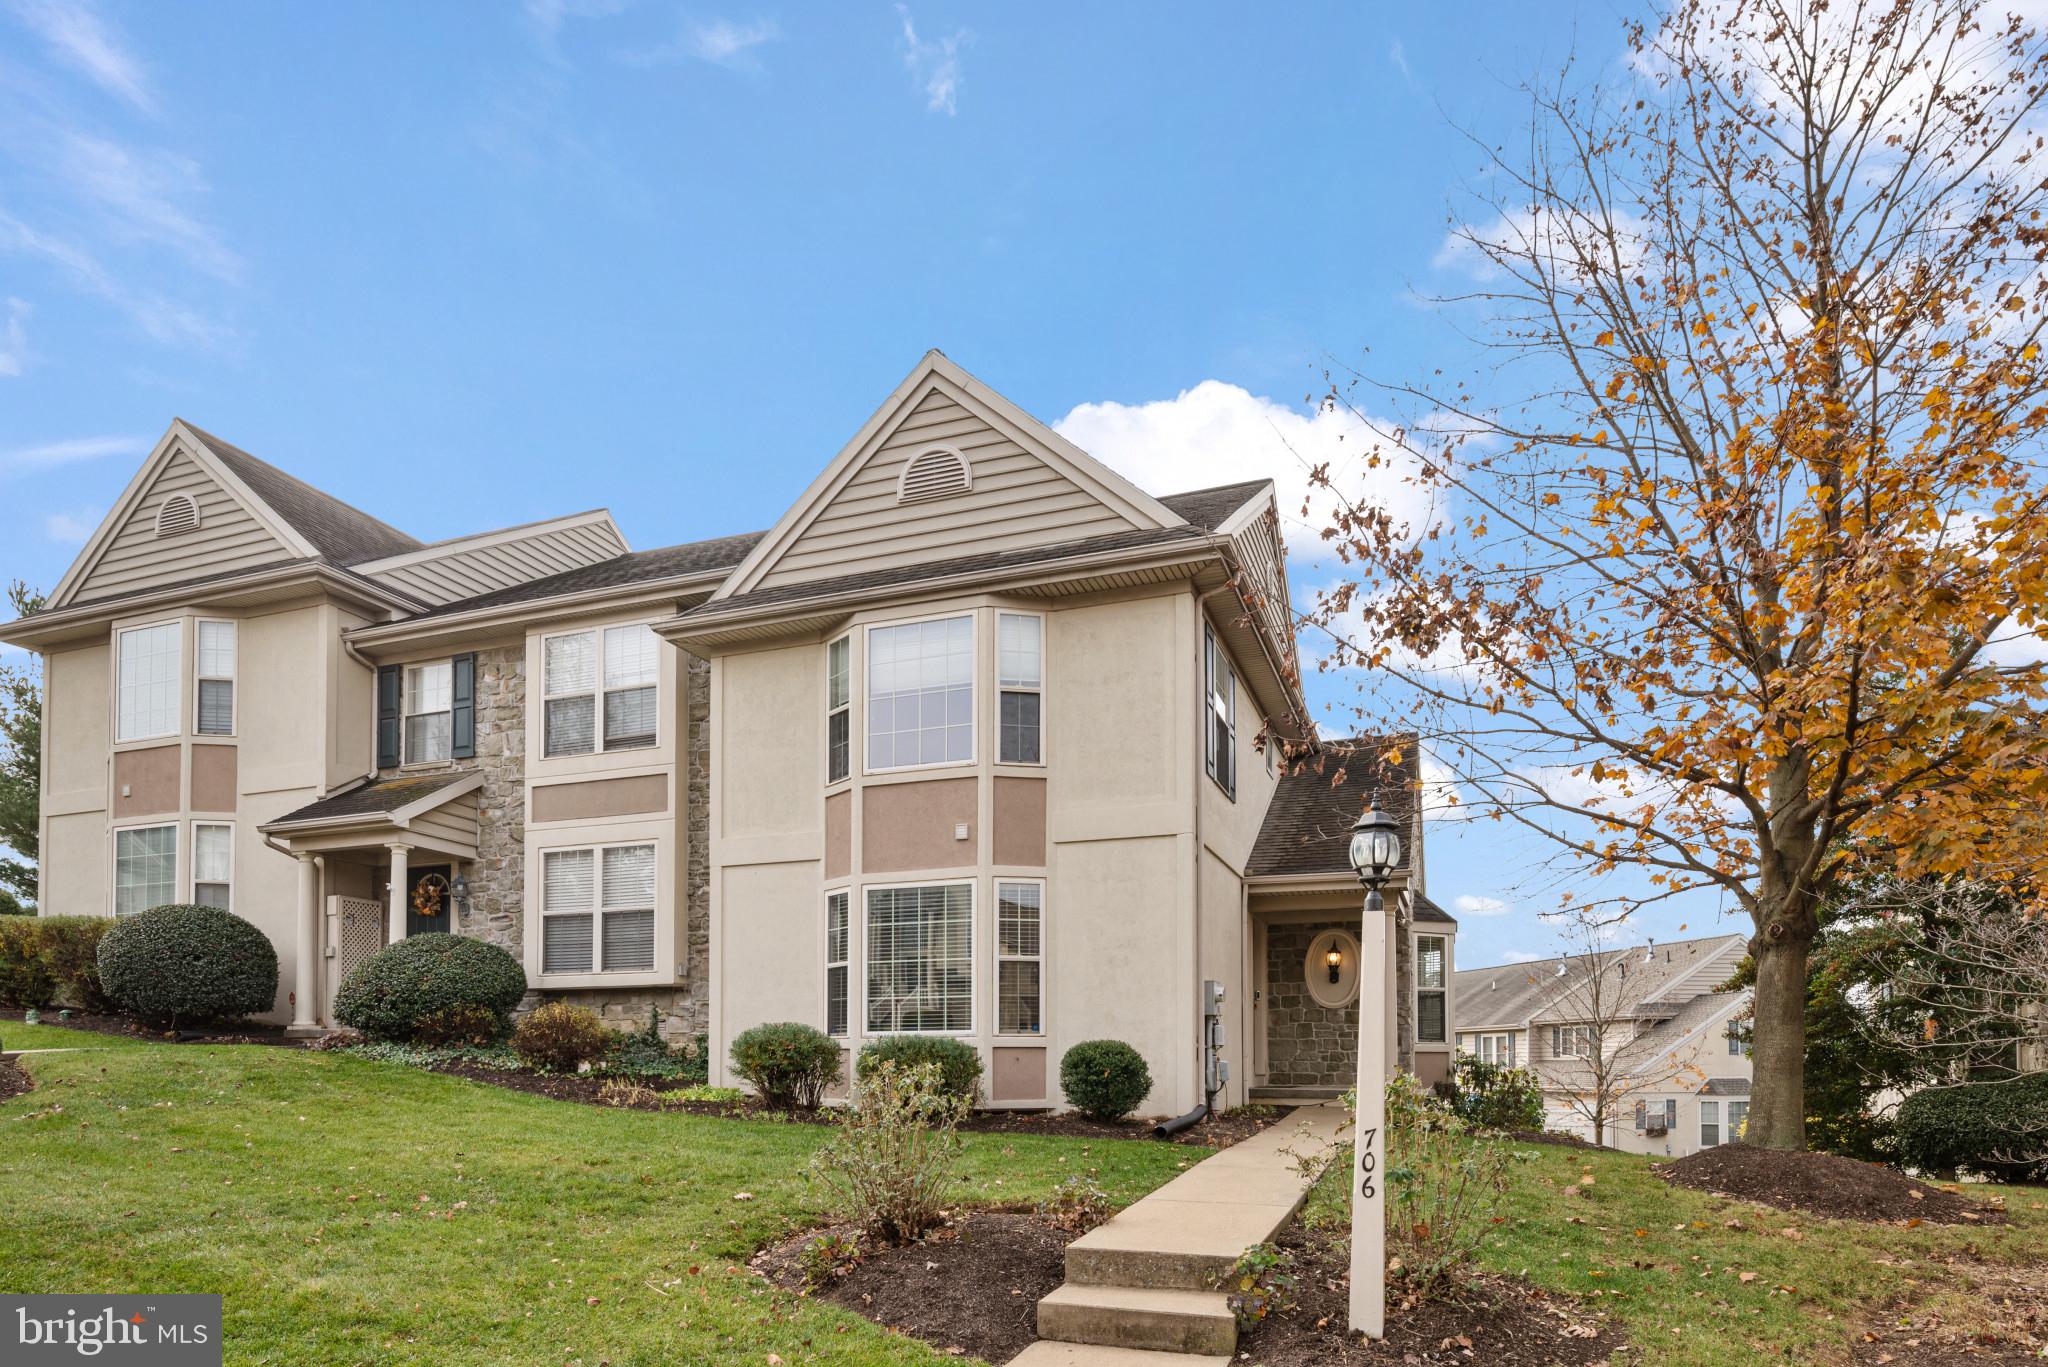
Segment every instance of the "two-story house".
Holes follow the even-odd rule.
[[[926,356],[770,530],[636,553],[602,510],[427,545],[185,422],[174,422],[39,614],[0,628],[0,638],[41,652],[46,680],[41,909],[122,915],[173,900],[222,904],[266,930],[284,965],[276,1015],[302,1033],[324,1027],[338,983],[378,945],[429,930],[484,937],[519,956],[536,993],[585,1001],[623,1025],[659,1007],[672,1034],[708,1033],[715,1077],[734,1033],[763,1020],[809,1020],[847,1043],[903,1032],[947,1033],[982,1050],[995,1105],[1057,1105],[1057,1057],[1083,1038],[1127,1039],[1151,1062],[1154,1113],[1243,1101],[1254,1087],[1336,1087],[1350,1082],[1337,1033],[1363,997],[1434,1044],[1448,1021],[1449,918],[1430,922],[1421,986],[1358,982],[1357,887],[1343,861],[1350,822],[1374,793],[1409,817],[1409,857],[1388,900],[1425,917],[1413,740],[1319,746],[1306,724],[1274,491],[1264,480],[1159,497],[1140,490],[934,352]]]
[[[1723,935],[1456,972],[1456,1049],[1489,1062],[1533,1070],[1546,1095],[1546,1127],[1629,1151],[1678,1157],[1740,1137],[1748,1106],[1752,1065],[1742,1030],[1752,998],[1747,990],[1721,991],[1747,954],[1744,936]],[[1602,1134],[1594,1135],[1590,1116],[1598,1108],[1606,1119]]]

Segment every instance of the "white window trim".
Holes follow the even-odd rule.
[[[994,690],[995,763],[1006,768],[1045,769],[1049,760],[1049,653],[1049,618],[1044,612],[998,608],[993,633],[994,653],[993,668]],[[1038,619],[1039,681],[1036,686],[1010,686],[1003,683],[1001,662],[1002,618],[1008,616]],[[1039,759],[1033,762],[1002,759],[1002,695],[1012,693],[1035,693],[1039,699]]]
[[[1449,994],[1451,977],[1450,936],[1434,933],[1418,933],[1414,935],[1415,967],[1415,1000],[1413,1005],[1415,1028],[1415,1044],[1441,1047],[1449,1041],[1452,1031]],[[1442,1036],[1434,1039],[1423,1039],[1421,1003],[1425,995],[1433,995],[1443,999]],[[1423,943],[1430,940],[1437,941],[1441,977],[1436,985],[1425,985],[1422,972]]]
[[[533,866],[539,872],[534,881],[536,909],[534,957],[536,976],[554,986],[571,985],[570,980],[590,979],[605,982],[621,982],[653,976],[667,977],[663,970],[665,884],[662,842],[655,836],[594,842],[578,842],[538,847]],[[647,909],[653,912],[653,961],[648,968],[604,970],[604,853],[607,849],[645,846],[652,849],[654,864],[653,902]],[[588,852],[592,854],[592,893],[588,913],[592,916],[592,968],[549,971],[545,967],[545,922],[551,914],[545,910],[545,875],[547,855]],[[614,914],[642,910],[638,907],[610,908]],[[587,914],[580,911],[551,913],[562,916]]]
[[[991,936],[992,962],[991,976],[992,1032],[998,1039],[1045,1040],[1050,1032],[1046,1029],[1047,977],[1048,884],[1046,879],[997,876],[993,881]],[[1039,965],[1038,1002],[1039,1029],[1035,1031],[1004,1031],[1001,1021],[1000,964],[1007,962],[1035,962]],[[1000,917],[1003,885],[1035,886],[1039,891],[1038,908],[1039,952],[1035,955],[1006,954],[1002,948]]]
[[[652,742],[619,747],[609,746],[605,710],[605,698],[608,691],[605,685],[605,638],[608,631],[632,627],[652,627],[652,618],[616,622],[607,622],[541,634],[539,650],[540,695],[538,757],[544,761],[572,761],[597,755],[654,753],[661,749],[666,735],[663,716],[663,676],[666,659],[657,648],[655,675],[652,685],[632,685],[633,689],[651,686],[655,691],[655,726]],[[592,636],[594,657],[593,677],[591,690],[566,693],[548,693],[546,685],[546,654],[548,641],[581,635]],[[547,703],[582,697],[592,698],[593,749],[550,754],[547,747]]]
[[[184,713],[183,697],[171,710],[172,725],[169,730],[125,736],[121,734],[121,670],[125,638],[135,633],[171,625],[179,626],[179,660],[175,675],[181,690],[187,671],[187,637],[193,634],[186,629],[187,617],[179,615],[126,625],[117,629],[114,634],[111,731],[115,746],[178,737],[183,734],[178,720]]]
[[[186,900],[196,904],[197,898],[196,889],[200,882],[197,866],[197,834],[201,828],[217,828],[228,832],[228,877],[225,884],[228,890],[228,911],[234,911],[236,879],[236,825],[232,822],[209,820],[191,822],[190,857],[187,861]]]
[[[1591,1058],[1594,1046],[1592,1027],[1585,1024],[1550,1025],[1552,1036],[1552,1056],[1561,1059],[1578,1059]],[[1583,1041],[1583,1048],[1567,1053],[1563,1045],[1568,1043],[1576,1046]]]
[[[240,623],[237,618],[194,618],[192,655],[193,685],[191,702],[192,734],[196,737],[212,740],[236,737],[239,732],[239,712],[240,694],[239,683]],[[208,624],[229,626],[233,629],[235,644],[229,675],[201,673],[202,650],[200,637]],[[223,733],[202,732],[200,728],[201,694],[200,683],[226,681],[230,686],[230,703],[229,730]]]
[[[445,767],[453,762],[453,657],[442,657],[408,661],[400,665],[399,739],[401,768],[432,768]],[[450,755],[437,759],[417,759],[411,754],[409,721],[416,716],[431,716],[446,715],[450,718]],[[417,712],[411,711],[412,695],[411,681],[413,670],[437,667],[447,668],[449,675],[449,706],[445,709]]]
[[[185,823],[158,819],[117,824],[112,829],[112,838],[108,850],[110,875],[107,896],[107,916],[118,917],[119,892],[120,836],[124,833],[163,829],[173,830],[173,872],[171,896],[173,903],[188,898],[185,880],[190,862],[186,845]]]
[[[1722,1109],[1718,1099],[1702,1099],[1699,1103],[1699,1126],[1698,1139],[1700,1148],[1717,1147],[1726,1142],[1723,1130]],[[1710,1144],[1706,1137],[1706,1127],[1709,1123],[1708,1112],[1711,1107],[1714,1118],[1712,1122],[1715,1127],[1716,1139]]]
[[[973,768],[979,763],[980,720],[979,711],[982,702],[979,611],[967,609],[871,623],[863,625],[860,687],[853,695],[860,705],[856,713],[862,724],[862,776],[905,774],[942,769]],[[868,744],[866,711],[870,700],[867,676],[868,661],[872,659],[872,636],[875,631],[964,618],[970,625],[969,653],[973,696],[969,712],[969,756],[963,760],[948,760],[916,765],[895,765],[879,768],[872,766],[873,747]],[[925,886],[919,883],[887,886]]]
[[[824,889],[820,902],[821,918],[820,959],[826,971],[821,975],[820,990],[821,1018],[828,1038],[841,1041],[850,1040],[859,1032],[855,1014],[858,997],[852,972],[856,942],[854,909],[855,891],[849,884]],[[830,1030],[830,970],[833,966],[846,969],[846,1029],[836,1034]],[[831,900],[835,897],[846,898],[846,928],[844,958],[831,958],[830,941]]]
[[[1203,703],[1205,767],[1211,780],[1234,803],[1237,795],[1237,674],[1211,624],[1204,622],[1204,692]],[[1219,714],[1227,726],[1229,755],[1211,750]],[[1231,685],[1227,695],[1219,693],[1216,685],[1227,676]],[[1227,762],[1229,771],[1228,783],[1219,772]]]
[[[824,782],[828,788],[850,782],[855,772],[854,757],[855,738],[854,721],[865,712],[860,705],[859,668],[854,643],[858,633],[850,631],[826,643],[823,701],[823,708],[827,723],[824,735]],[[847,773],[837,778],[831,775],[831,719],[842,712],[847,715],[848,749]],[[846,648],[847,666],[847,695],[845,703],[835,707],[831,698],[832,676],[831,655],[832,647],[843,642]]]
[[[976,932],[980,908],[979,879],[958,877],[861,884],[857,890],[860,908],[859,961],[861,967],[858,996],[860,1012],[857,1027],[850,1020],[850,1030],[856,1028],[861,1038],[872,1039],[899,1034],[966,1039],[978,1036],[983,992],[980,973],[973,971],[976,959]],[[969,890],[967,960],[969,964],[970,1013],[968,1028],[956,1031],[911,1031],[892,1029],[877,1032],[869,1027],[869,914],[868,895],[874,892],[907,889],[945,888],[964,886]]]

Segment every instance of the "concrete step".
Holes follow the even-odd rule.
[[[1231,1357],[1154,1351],[1055,1342],[1040,1340],[1009,1361],[1009,1367],[1230,1367]]]
[[[1069,1244],[1065,1254],[1066,1281],[1081,1285],[1212,1291],[1232,1269],[1246,1249],[1269,1240],[1293,1212],[1294,1200],[1278,1203],[1185,1202],[1165,1199],[1164,1191],[1135,1204],[1114,1219]]]
[[[1176,1353],[1227,1356],[1236,1350],[1237,1328],[1224,1293],[1187,1290],[1067,1284],[1040,1300],[1037,1317],[1039,1338],[1067,1343]]]

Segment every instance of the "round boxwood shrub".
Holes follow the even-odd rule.
[[[620,1040],[591,1009],[565,1001],[549,1001],[522,1019],[513,1033],[510,1046],[526,1065],[545,1071],[569,1073],[605,1057]]]
[[[826,1088],[838,1082],[841,1076],[840,1046],[825,1034],[806,1024],[787,1022],[760,1025],[739,1033],[729,1049],[735,1071],[758,1091],[768,1106],[779,1109],[812,1109],[819,1106]]]
[[[251,923],[222,909],[205,906],[170,904],[118,919],[100,940],[96,956],[101,987],[120,1009],[143,1019],[170,1024],[227,1020],[270,1010],[275,1002],[279,980],[277,955],[268,937]]]
[[[1141,1105],[1153,1086],[1147,1063],[1134,1048],[1118,1040],[1094,1040],[1074,1045],[1062,1058],[1060,1073],[1062,1089],[1071,1105],[1093,1119],[1113,1123],[1127,1117]]]
[[[1907,1164],[1928,1173],[1945,1174],[1964,1169],[2008,1184],[2048,1180],[2048,1073],[2038,1073],[2008,1080],[1951,1087],[1928,1087],[1907,1097],[1897,1110],[1896,1133],[1900,1155]]]
[[[972,1104],[978,1100],[983,1064],[978,1050],[961,1040],[940,1036],[898,1035],[883,1038],[870,1043],[859,1052],[856,1064],[856,1076],[865,1080],[876,1065],[885,1061],[895,1062],[899,1072],[926,1063],[937,1065],[941,1092]]]
[[[336,995],[335,1015],[339,1021],[375,1039],[412,1041],[428,1018],[442,1019],[455,1008],[472,1006],[487,1009],[498,1017],[501,1035],[510,1012],[526,993],[526,978],[520,963],[503,949],[480,940],[441,933],[414,935],[376,952],[347,977]]]

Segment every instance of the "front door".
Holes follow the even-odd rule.
[[[406,914],[406,936],[427,933],[453,933],[453,896],[451,886],[451,869],[447,866],[429,866],[410,870]]]

